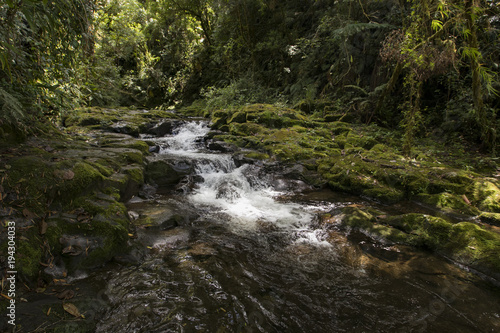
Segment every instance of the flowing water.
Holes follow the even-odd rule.
[[[245,165],[237,167],[229,154],[214,153],[203,149],[203,137],[209,130],[204,122],[189,122],[173,136],[157,139],[165,158],[176,157],[189,161],[194,167],[194,176],[184,191],[160,195],[150,200],[129,203],[130,210],[176,216],[177,226],[173,228],[154,227],[139,229],[137,242],[149,250],[142,263],[126,267],[118,266],[90,277],[93,282],[102,285],[101,298],[106,305],[100,316],[97,332],[500,332],[499,289],[441,258],[401,246],[391,246],[374,241],[360,233],[319,225],[317,214],[347,205],[364,204],[362,200],[325,191],[296,194],[280,192],[271,186],[276,179],[265,173],[260,165]]]

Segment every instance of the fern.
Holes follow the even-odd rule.
[[[12,124],[16,124],[24,118],[25,118],[25,113],[22,105],[18,98],[0,87],[0,114],[1,118]]]

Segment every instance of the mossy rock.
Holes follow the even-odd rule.
[[[140,133],[145,132],[148,128],[148,124],[161,121],[163,119],[177,119],[179,116],[171,112],[159,110],[131,110],[120,108],[106,108],[92,107],[90,108],[82,108],[76,109],[67,115],[63,117],[62,122],[65,127],[72,128],[76,126],[83,127],[87,127],[91,129],[99,129],[118,133],[122,133],[138,137]]]
[[[256,151],[252,151],[248,152],[244,152],[244,157],[251,159],[261,160],[265,160],[269,159],[269,155],[268,154]]]
[[[396,228],[406,233],[407,236],[403,243],[411,245],[425,247],[434,250],[442,249],[449,240],[449,235],[451,230],[452,224],[440,218],[424,214],[412,213],[386,218],[382,222]]]
[[[235,113],[226,121],[229,123],[245,123],[247,120],[247,116],[246,112],[240,111]]]
[[[40,270],[40,262],[42,262],[43,250],[42,252],[43,242],[39,236],[37,228],[32,228],[28,233],[24,233],[22,237],[20,237],[16,244],[16,254],[17,268],[22,275],[29,280],[31,280],[37,277]]]
[[[410,245],[428,249],[453,259],[462,264],[470,266],[487,274],[500,277],[500,238],[500,234],[485,229],[476,224],[468,222],[452,223],[441,218],[424,214],[414,213],[388,217],[374,217],[379,213],[368,208],[346,207],[341,210],[340,221],[342,226],[357,229],[375,239],[382,241],[388,241],[400,244]]]
[[[473,196],[475,201],[480,209],[484,211],[496,213],[500,213],[500,189],[494,183],[487,181],[482,182],[476,182],[474,185]]]
[[[455,195],[447,192],[436,194],[420,194],[416,196],[416,200],[439,209],[447,213],[452,213],[464,215],[477,215],[480,213],[477,208],[466,203],[466,202],[462,196]]]
[[[450,242],[445,247],[446,252],[452,254],[455,259],[460,262],[475,267],[489,274],[494,274],[497,278],[500,277],[500,234],[486,230],[476,224],[468,222],[461,222],[454,225],[450,236]]]
[[[341,225],[344,226],[356,229],[372,237],[381,241],[387,241],[399,243],[406,240],[407,236],[404,232],[378,223],[374,215],[366,209],[361,209],[357,207],[346,207],[342,209]]]
[[[479,216],[480,220],[483,222],[495,225],[500,226],[500,213],[482,212],[481,212]]]
[[[193,165],[189,160],[179,159],[173,159],[169,160],[155,157],[149,157],[145,172],[145,178],[147,182],[154,184],[162,188],[172,188],[173,185],[177,185],[182,178],[189,175],[193,172]]]
[[[71,203],[71,207],[80,211],[79,215],[65,215],[49,219],[45,236],[53,254],[62,256],[66,266],[71,274],[79,270],[92,268],[102,265],[110,260],[114,256],[125,251],[128,238],[128,228],[129,224],[126,207],[112,196],[101,193],[96,193],[89,196],[79,198]]]
[[[386,218],[383,222],[405,232],[408,236],[402,243],[413,245],[422,246],[447,256],[463,264],[468,265],[489,274],[500,276],[500,258],[497,253],[500,253],[500,234],[483,229],[479,225],[468,222],[462,222],[454,224],[440,218],[422,214],[412,213]]]
[[[380,186],[369,189],[363,190],[362,195],[380,202],[387,204],[391,204],[399,202],[405,198],[405,194],[403,191],[393,188],[386,186]]]
[[[85,162],[78,162],[72,167],[71,171],[74,175],[72,178],[64,180],[57,188],[60,199],[63,202],[71,201],[72,199],[94,190],[102,184],[105,178],[97,168],[90,164]]]

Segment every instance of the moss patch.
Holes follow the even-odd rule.
[[[417,196],[417,200],[424,203],[440,209],[445,212],[450,213],[455,213],[465,215],[475,215],[479,214],[479,210],[475,207],[468,204],[462,196],[452,194],[447,192],[445,192],[438,194],[420,194]]]

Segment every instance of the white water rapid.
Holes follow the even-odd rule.
[[[177,130],[173,136],[161,138],[159,142],[162,147],[160,153],[192,159],[195,168],[195,172],[203,180],[197,184],[192,194],[188,194],[188,199],[199,208],[207,211],[213,215],[217,215],[218,220],[225,220],[234,232],[256,230],[263,227],[267,228],[291,231],[297,233],[297,239],[308,243],[329,244],[320,239],[320,235],[309,228],[314,216],[314,208],[306,207],[296,203],[281,202],[276,200],[282,193],[273,189],[268,183],[266,176],[259,175],[258,168],[252,165],[243,165],[237,168],[230,154],[208,152],[204,149],[203,138],[210,130],[206,122],[189,122]]]

